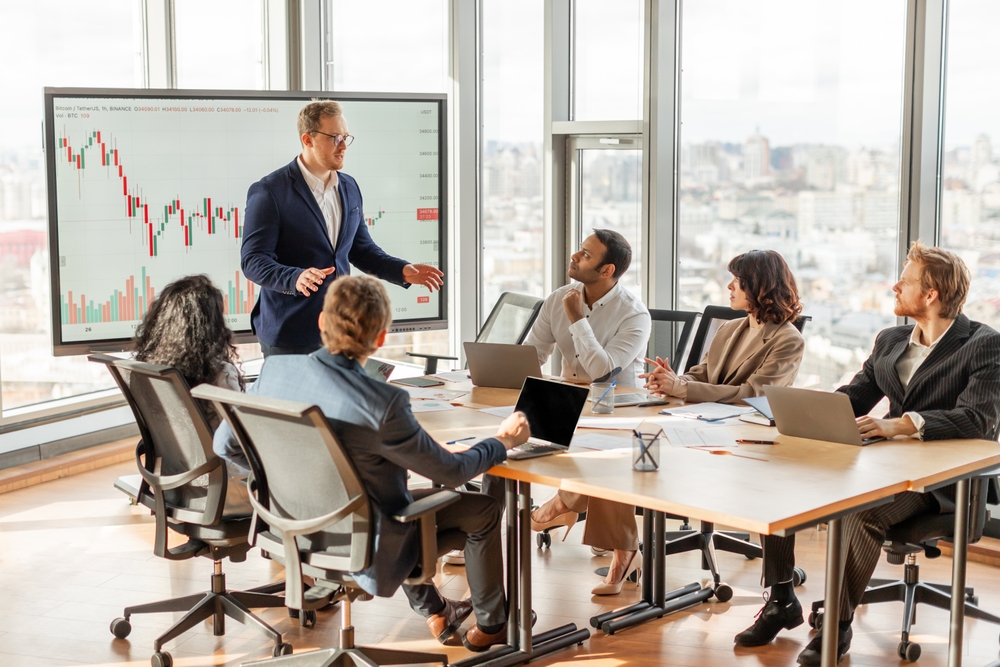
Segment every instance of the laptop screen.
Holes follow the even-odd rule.
[[[530,429],[530,436],[568,447],[572,439],[578,422],[589,393],[589,387],[574,385],[532,377],[526,377],[514,410],[525,413]]]

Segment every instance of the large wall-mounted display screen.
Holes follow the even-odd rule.
[[[241,341],[251,340],[250,313],[261,289],[240,273],[240,252],[247,192],[252,183],[290,162],[301,150],[295,119],[310,98],[331,96],[323,93],[217,93],[205,91],[46,89],[45,145],[47,154],[54,353],[79,354],[94,349],[125,348],[157,291],[177,277],[205,272],[224,293],[227,322]],[[356,179],[363,195],[365,224],[376,242],[387,252],[412,262],[445,267],[445,96],[436,95],[388,96],[337,94],[354,140],[347,153],[343,171]],[[410,331],[445,327],[445,293],[387,285],[394,310],[394,329]]]

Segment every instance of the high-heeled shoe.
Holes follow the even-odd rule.
[[[636,550],[631,561],[623,575],[617,582],[613,583],[603,582],[592,589],[592,595],[614,595],[620,593],[626,580],[633,572],[637,572],[636,583],[637,587],[641,579],[642,554]]]
[[[561,541],[565,541],[572,527],[577,523],[579,514],[571,510],[558,515],[546,522],[539,522],[532,518],[530,522],[532,531],[539,532],[565,526],[566,530]]]

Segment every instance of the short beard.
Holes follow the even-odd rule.
[[[897,302],[894,308],[894,315],[901,317],[907,317],[917,319],[925,319],[927,315],[928,311],[927,305],[922,303],[915,306],[909,306],[898,301]]]

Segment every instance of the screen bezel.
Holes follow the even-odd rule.
[[[47,197],[47,223],[49,258],[51,340],[53,356],[83,355],[94,352],[129,351],[134,348],[132,338],[100,339],[70,342],[63,340],[61,314],[56,306],[61,290],[59,268],[58,214],[56,196],[56,168],[54,100],[58,98],[115,98],[197,100],[282,100],[307,102],[316,98],[343,101],[435,102],[438,107],[438,201],[439,267],[447,278],[439,293],[437,317],[393,320],[389,333],[417,332],[446,329],[448,325],[447,237],[449,202],[448,197],[447,94],[358,93],[319,91],[239,91],[229,90],[70,88],[46,87],[44,93],[43,149],[45,154]],[[236,344],[255,343],[258,338],[248,329],[233,332]]]

